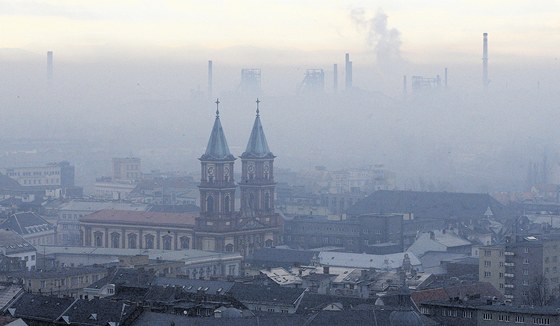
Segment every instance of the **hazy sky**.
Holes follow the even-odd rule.
[[[18,48],[43,54],[48,49],[55,51],[60,58],[80,54],[85,57],[95,52],[135,51],[140,54],[167,48],[171,52],[190,52],[192,60],[199,60],[198,56],[206,57],[213,52],[230,48],[250,47],[312,53],[317,60],[331,61],[342,52],[366,53],[372,50],[372,42],[368,42],[368,29],[372,26],[360,25],[350,16],[353,11],[362,10],[362,19],[367,23],[380,9],[388,16],[387,29],[400,32],[402,56],[411,63],[428,63],[444,59],[448,61],[464,61],[480,56],[481,34],[489,31],[492,43],[492,55],[503,55],[507,57],[555,57],[560,39],[560,1],[498,0],[487,1],[481,0],[457,1],[429,0],[420,1],[398,0],[376,1],[316,1],[306,0],[260,1],[248,0],[226,1],[211,0],[205,1],[71,0],[46,1],[36,0],[0,0],[0,48]],[[223,61],[239,59],[230,51]]]

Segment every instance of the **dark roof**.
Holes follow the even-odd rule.
[[[9,216],[5,221],[0,224],[0,228],[4,229],[8,229],[12,230],[21,235],[31,234],[39,232],[53,230],[55,227],[50,223],[44,219],[44,218],[33,212],[19,212]]]
[[[217,113],[211,134],[208,143],[205,154],[202,155],[200,159],[203,160],[235,160],[234,156],[230,153],[220,120],[218,110]]]
[[[338,303],[342,304],[343,309],[351,309],[360,305],[365,304],[373,304],[375,301],[375,299],[367,299],[338,296],[325,295],[313,293],[306,293],[302,299],[298,308],[297,313],[300,314],[308,314],[314,312],[320,311],[327,306],[332,303]]]
[[[306,264],[310,264],[312,258],[318,253],[313,251],[295,250],[290,249],[268,248],[263,248],[255,251],[247,260],[249,262],[265,262],[271,267],[283,266],[287,265],[292,266],[295,264],[305,265]]]
[[[108,325],[109,322],[114,322],[120,324],[130,316],[139,308],[134,305],[129,305],[124,303],[101,299],[95,299],[91,300],[78,300],[66,311],[61,315],[58,321],[69,321],[70,323],[84,325]]]
[[[234,285],[234,282],[218,281],[212,281],[192,279],[180,278],[160,277],[156,277],[153,283],[154,285],[165,286],[171,286],[182,287],[184,291],[191,293],[197,293],[199,289],[203,290],[205,294],[223,294],[228,293]]]
[[[0,190],[22,190],[23,186],[22,186],[15,180],[9,177],[4,174],[0,174]]]
[[[202,318],[190,317],[186,317],[178,315],[160,313],[145,311],[134,321],[133,326],[171,325],[173,321],[176,326],[183,325],[203,326],[207,325],[212,326],[248,326],[269,325],[282,326],[305,325],[305,318],[299,315],[276,314],[272,314],[260,316],[237,318],[218,318],[208,317]]]
[[[409,309],[395,309],[384,307],[374,307],[376,308],[365,310],[351,310],[333,311],[323,310],[308,318],[306,325],[372,325],[395,326],[412,326],[419,325],[424,326],[439,325],[425,316],[421,315],[414,311]]]
[[[230,291],[231,295],[237,300],[241,302],[265,302],[270,303],[272,302],[280,304],[289,305],[294,304],[299,297],[304,293],[306,289],[296,288],[290,288],[275,286],[268,286],[252,284],[248,284],[236,283]]]
[[[505,207],[488,194],[472,193],[427,192],[407,191],[388,191],[382,190],[373,193],[367,197],[359,201],[348,210],[349,215],[358,215],[376,213],[380,214],[389,213],[413,213],[415,218],[438,218],[443,219],[452,217],[462,219],[483,217],[489,207],[494,216],[503,217],[506,213]]]
[[[115,284],[115,286],[133,287],[142,288],[148,288],[153,282],[155,277],[154,272],[146,271],[142,269],[126,268],[117,268],[110,272],[107,276],[88,286],[88,288],[100,288],[107,284]]]
[[[54,321],[77,299],[71,298],[60,298],[28,293],[25,293],[8,307],[8,312],[14,317],[29,319],[49,321]]]
[[[243,158],[257,158],[274,157],[270,151],[267,142],[260,119],[259,113],[257,109],[257,114],[245,152],[240,156]]]
[[[450,286],[429,289],[417,291],[412,293],[411,298],[418,307],[422,303],[431,301],[448,300],[451,298],[458,298],[462,299],[466,297],[478,296],[481,297],[496,297],[503,300],[503,294],[488,282],[477,282],[470,284],[465,284]]]
[[[10,229],[6,229],[2,228],[0,231],[0,248],[4,248],[3,249],[7,255],[22,252],[36,251],[36,249],[20,235]]]

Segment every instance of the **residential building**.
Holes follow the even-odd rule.
[[[7,176],[17,181],[21,186],[28,187],[37,187],[39,186],[68,188],[74,186],[74,167],[68,162],[64,161],[59,163],[50,163],[43,166],[8,168],[5,172]]]
[[[112,161],[113,173],[112,177],[113,181],[117,182],[122,181],[138,181],[142,179],[141,162],[140,158],[134,157],[128,157],[126,158],[113,158]]]
[[[160,275],[171,275],[186,276],[193,278],[225,277],[230,276],[235,277],[240,276],[242,264],[242,256],[238,253],[225,253],[211,252],[191,249],[187,250],[134,249],[92,247],[84,247],[44,246],[39,249],[46,257],[55,261],[55,265],[62,266],[90,266],[95,264],[102,265],[113,265],[117,262],[123,266],[132,266],[152,270]],[[142,256],[149,256],[147,264]]]
[[[82,289],[99,280],[107,275],[107,269],[102,267],[66,267],[48,271],[37,270],[19,274],[12,274],[12,278],[20,279],[25,291],[35,293],[49,294],[59,296],[71,296],[76,298],[82,295]]]
[[[558,252],[560,245],[560,234],[547,234],[543,235],[510,237],[506,243],[490,247],[481,247],[479,251],[480,255],[480,270],[479,279],[491,282],[494,286],[502,291],[507,299],[519,304],[545,304],[551,297],[559,295],[560,281],[560,260]],[[500,255],[503,250],[503,258],[499,256],[492,260],[493,255]],[[491,254],[488,258],[485,254]],[[495,273],[499,273],[496,279]]]
[[[0,224],[0,228],[12,230],[20,235],[28,242],[35,246],[38,245],[54,245],[56,237],[56,227],[41,216],[33,212],[19,212],[11,215]]]
[[[34,247],[19,234],[11,230],[3,228],[0,228],[0,250],[2,254],[6,257],[16,259],[25,262],[25,267],[29,270],[35,269],[37,252],[35,247]],[[19,266],[13,266],[18,269],[19,269]]]
[[[397,214],[365,214],[345,219],[330,219],[325,216],[299,216],[286,220],[284,226],[284,238],[285,244],[294,248],[310,249],[328,246],[343,247],[346,251],[379,254],[402,252],[402,231],[403,215]]]
[[[505,260],[506,262],[505,250],[506,250],[505,246],[497,245],[493,246],[484,246],[479,248],[479,280],[490,283],[503,294],[506,295]]]

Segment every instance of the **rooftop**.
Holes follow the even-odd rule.
[[[50,231],[55,229],[54,226],[39,215],[33,212],[19,212],[11,215],[3,222],[0,224],[0,228],[4,229],[8,229],[12,230],[21,235],[31,234],[46,231]]]
[[[395,269],[402,266],[405,255],[408,255],[412,266],[421,266],[421,262],[419,260],[414,254],[409,252],[405,253],[398,253],[383,255],[362,254],[341,252],[319,252],[319,264],[327,266],[335,266],[361,268],[367,269],[371,268],[384,269]]]
[[[14,231],[6,229],[1,228],[0,231],[0,248],[2,248],[6,255],[14,254],[16,253],[23,252],[36,251],[36,249],[20,235]]]
[[[199,214],[191,213],[165,213],[157,212],[112,210],[101,210],[80,218],[80,222],[93,223],[108,223],[123,224],[144,225],[167,226],[174,226],[193,227],[196,223],[196,218]]]

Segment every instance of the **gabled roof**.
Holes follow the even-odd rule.
[[[257,115],[255,119],[254,123],[248,143],[245,151],[241,157],[243,158],[248,157],[257,158],[261,158],[273,156],[269,149],[267,142],[260,119],[260,117],[257,110]]]
[[[449,298],[458,298],[462,299],[467,296],[494,297],[494,296],[500,299],[504,298],[502,294],[493,286],[487,282],[478,282],[471,284],[464,284],[416,291],[410,294],[412,299],[417,306],[425,302],[441,300],[449,300]]]
[[[216,117],[207,146],[205,154],[202,155],[200,159],[203,160],[235,160],[234,156],[230,153],[220,120],[219,116],[219,112],[217,111]]]
[[[7,310],[10,315],[14,317],[20,317],[26,319],[49,321],[53,322],[77,300],[73,298],[60,298],[29,293],[25,293],[9,306]]]
[[[42,217],[33,212],[21,212],[10,215],[5,221],[0,224],[0,228],[4,229],[8,229],[12,230],[21,235],[31,234],[39,232],[53,230],[54,226]]]
[[[36,249],[20,235],[13,231],[8,229],[0,228],[0,249],[7,255],[23,252],[37,251]]]
[[[389,191],[381,190],[373,193],[367,197],[359,201],[348,210],[349,215],[356,215],[376,213],[413,213],[415,218],[434,218],[439,219],[454,218],[463,219],[483,217],[489,208],[495,217],[501,217],[508,213],[505,207],[489,195],[480,193],[460,193],[438,192],[398,191]]]
[[[94,299],[92,300],[78,300],[68,310],[64,312],[60,318],[60,320],[68,320],[71,324],[88,325],[110,325],[112,321],[115,325],[119,325],[131,315],[132,315],[133,311],[140,308],[133,305],[101,299]]]

